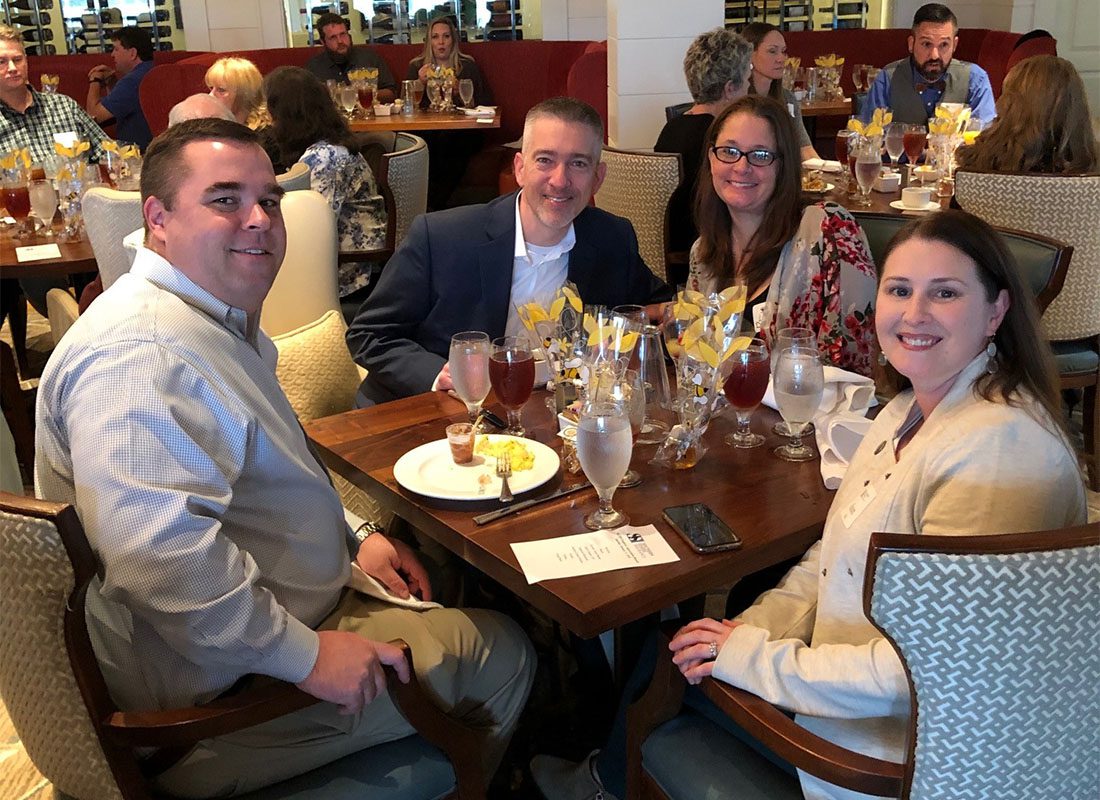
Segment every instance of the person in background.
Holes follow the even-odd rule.
[[[527,112],[521,151],[514,156],[513,169],[521,190],[483,204],[418,215],[346,334],[354,359],[369,371],[357,398],[358,405],[371,405],[432,390],[446,391],[453,388],[447,361],[451,337],[462,330],[482,330],[494,338],[524,331],[515,308],[529,302],[548,303],[567,279],[575,284],[584,304],[608,305],[657,303],[669,299],[668,289],[647,267],[639,254],[636,235],[629,221],[588,205],[604,178],[606,167],[600,161],[603,138],[603,122],[594,108],[574,98],[558,97],[540,102]]]
[[[1057,56],[1039,55],[1019,61],[1006,75],[1001,96],[997,102],[997,118],[983,131],[974,144],[960,147],[955,155],[960,170],[993,172],[1084,173],[1100,170],[1100,146],[1092,129],[1091,116],[1086,89],[1080,75],[1071,62]]]
[[[874,267],[864,233],[846,209],[830,201],[806,204],[801,191],[801,168],[795,123],[785,107],[769,97],[751,94],[732,103],[711,125],[696,200],[696,219],[700,236],[691,250],[688,287],[704,293],[715,292],[735,283],[745,283],[749,296],[744,318],[771,343],[779,330],[790,326],[814,330],[819,351],[830,364],[867,376],[871,376],[875,288]]]
[[[204,118],[217,118],[236,121],[235,114],[221,101],[210,94],[201,93],[191,95],[173,106],[169,113],[167,126],[171,127],[186,120]]]
[[[105,156],[101,144],[108,138],[104,132],[72,98],[65,94],[39,92],[28,83],[28,64],[21,33],[12,27],[0,24],[0,156],[13,150],[26,148],[33,163],[40,165],[56,155],[53,138],[58,134],[71,133],[79,140],[89,142],[88,158],[97,162]],[[13,279],[5,278],[0,291],[14,296],[21,290],[36,311],[43,317],[47,316],[46,296],[51,288],[69,288],[68,277],[20,278],[16,287]]]
[[[891,63],[882,69],[871,86],[861,113],[864,122],[869,121],[875,108],[891,108],[894,122],[923,124],[934,115],[935,107],[940,102],[965,103],[971,107],[973,116],[987,123],[996,116],[993,93],[988,74],[978,65],[951,58],[958,43],[958,21],[947,5],[929,3],[922,6],[915,12],[911,34],[908,38],[909,57]]]
[[[117,140],[135,143],[143,151],[151,141],[152,135],[139,101],[139,86],[153,66],[153,44],[148,32],[136,26],[125,26],[111,33],[114,69],[106,65],[97,65],[88,72],[89,84],[85,110],[99,123],[114,119]],[[103,97],[103,90],[109,86],[109,93]]]
[[[348,21],[337,14],[327,13],[318,16],[314,29],[319,32],[323,49],[306,63],[305,67],[324,83],[329,80],[335,80],[340,83],[349,83],[348,72],[353,69],[368,68],[378,69],[378,90],[376,103],[391,103],[395,98],[396,84],[387,64],[376,51],[366,45],[352,45]]]
[[[535,655],[521,628],[505,616],[479,609],[461,610],[420,602],[433,596],[425,571],[412,548],[364,525],[354,534],[323,465],[318,461],[275,375],[276,349],[259,327],[260,309],[280,267],[287,246],[279,185],[254,132],[236,122],[203,118],[181,123],[154,140],[146,155],[141,181],[147,238],[132,267],[72,327],[50,357],[40,384],[36,414],[36,491],[40,497],[75,506],[100,570],[87,598],[88,627],[109,693],[125,711],[198,705],[225,693],[247,675],[263,675],[294,684],[322,702],[240,733],[207,739],[156,775],[157,789],[172,796],[217,797],[250,792],[354,754],[369,761],[372,746],[414,733],[386,692],[385,664],[406,682],[412,668],[443,708],[487,733],[486,767],[491,775],[500,761],[530,689]],[[411,643],[416,663],[410,666],[388,641],[399,636]]]
[[[338,112],[323,84],[304,68],[284,66],[275,69],[264,79],[264,91],[272,123],[266,131],[278,152],[280,164],[290,165],[299,161],[309,165],[311,187],[323,195],[336,214],[340,251],[378,250],[384,243],[387,219],[385,208],[375,177],[364,157],[354,149],[354,140],[345,120]],[[346,262],[339,265],[339,290],[345,317],[349,321],[370,291],[371,265],[366,263]]]
[[[410,61],[406,74],[406,80],[418,79],[425,82],[434,68],[448,68],[454,71],[455,79],[453,99],[456,105],[462,105],[458,92],[458,80],[469,79],[473,85],[472,106],[493,104],[492,94],[475,61],[460,52],[457,31],[453,17],[446,15],[434,19],[429,23],[424,52]],[[422,131],[417,133],[427,142],[430,151],[428,201],[429,211],[448,207],[451,196],[460,183],[470,160],[482,147],[484,142],[483,131]],[[421,109],[429,105],[428,93],[424,92],[421,101]]]
[[[21,33],[10,26],[0,24],[0,121],[0,153],[6,153],[14,149],[28,148],[32,162],[39,164],[55,155],[54,134],[73,132],[78,140],[86,141],[90,144],[89,159],[97,162],[103,157],[102,142],[108,138],[98,124],[69,96],[61,93],[45,93],[37,91],[28,83],[28,64]]]
[[[686,52],[683,64],[684,74],[694,104],[683,113],[668,121],[662,130],[654,147],[655,152],[679,153],[682,159],[683,171],[680,183],[669,200],[669,248],[671,252],[686,253],[698,237],[692,207],[701,165],[705,158],[704,145],[707,131],[717,115],[732,102],[746,93],[751,63],[751,48],[748,42],[732,30],[718,28],[702,34],[693,41]],[[674,264],[671,283],[680,284],[686,280],[686,267]]]
[[[792,92],[783,87],[782,81],[787,57],[787,49],[784,37],[777,26],[763,22],[755,22],[744,27],[740,34],[753,46],[752,73],[748,90],[750,94],[764,94],[775,99],[787,108],[795,122],[802,161],[819,157],[813,146],[801,114],[800,103]]]
[[[263,87],[263,78],[258,69],[251,61],[238,57],[223,57],[214,62],[205,74],[204,80],[210,94],[229,108],[237,121],[255,130],[263,127],[270,123],[270,117],[264,104]]]
[[[405,78],[409,80],[418,79],[425,82],[434,68],[449,68],[454,71],[456,82],[460,79],[468,79],[472,81],[474,90],[473,105],[493,104],[492,94],[479,68],[473,58],[460,52],[458,31],[453,16],[445,15],[431,20],[428,26],[428,35],[425,40],[424,52],[410,60]],[[426,93],[421,100],[421,107],[427,107],[428,99]],[[454,101],[456,105],[460,103],[456,83]]]

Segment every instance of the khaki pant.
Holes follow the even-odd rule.
[[[415,670],[422,683],[452,716],[489,731],[487,766],[490,776],[499,764],[529,692],[535,671],[535,654],[523,631],[510,619],[492,611],[447,609],[415,611],[392,606],[350,591],[320,628],[353,631],[375,641],[403,638],[412,648]],[[161,790],[184,797],[215,797],[247,792],[309,771],[352,753],[415,733],[387,695],[381,695],[356,715],[339,715],[337,706],[324,702],[244,731],[200,743],[187,757],[160,776],[157,782]]]

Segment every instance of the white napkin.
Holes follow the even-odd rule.
[[[469,116],[494,116],[496,111],[496,106],[488,106],[480,105],[475,108],[463,108],[462,112]]]
[[[842,169],[840,162],[835,160],[825,160],[818,158],[811,158],[802,162],[803,167],[810,170],[818,170],[831,173],[840,172]]]
[[[838,488],[850,461],[873,421],[858,414],[841,412],[819,420],[815,427],[815,437],[821,457],[820,469],[824,484],[827,489],[834,490]]]
[[[842,413],[862,414],[869,408],[878,404],[874,394],[874,384],[871,379],[833,366],[823,366],[824,388],[816,416]],[[778,411],[771,379],[769,383],[763,399],[763,404]]]

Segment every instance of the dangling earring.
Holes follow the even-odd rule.
[[[877,357],[878,364],[881,366],[885,366],[889,363],[887,357],[884,352],[880,350]]]
[[[993,336],[991,336],[985,349],[986,354],[988,359],[986,368],[988,373],[992,374],[996,372],[998,368],[998,364],[996,360],[997,348]]]

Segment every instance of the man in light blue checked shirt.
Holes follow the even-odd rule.
[[[324,701],[288,717],[202,744],[157,779],[162,790],[192,798],[250,791],[310,770],[344,756],[413,733],[384,690],[383,664],[391,664],[406,681],[409,667],[387,640],[402,636],[417,655],[417,674],[453,712],[490,729],[490,771],[496,767],[527,697],[534,671],[533,649],[515,622],[489,611],[445,609],[432,602],[427,574],[409,547],[380,534],[354,539],[337,497],[275,377],[276,348],[258,326],[260,307],[284,258],[286,236],[273,169],[252,131],[232,121],[204,119],[180,123],[152,142],[143,163],[142,192],[146,239],[130,271],[106,291],[63,338],[43,372],[37,406],[36,487],[41,498],[74,503],[103,570],[88,599],[88,621],[96,654],[114,699],[126,710],[202,703],[226,691],[242,676],[255,673],[289,681]],[[345,588],[352,579],[372,584],[375,598]]]

